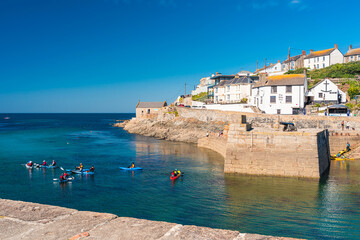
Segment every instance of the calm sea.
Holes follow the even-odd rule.
[[[359,161],[332,164],[329,178],[321,181],[287,178],[229,175],[223,173],[223,158],[218,154],[209,150],[201,149],[189,144],[163,141],[129,134],[123,130],[111,126],[118,119],[129,119],[135,115],[129,114],[0,114],[0,198],[28,201],[61,206],[83,210],[113,213],[120,216],[124,216],[235,230],[247,233],[315,239],[360,239],[360,192]],[[96,169],[96,176],[76,176],[72,183],[62,184],[52,181],[60,176],[61,169],[53,170],[49,169],[29,170],[23,165],[30,160],[40,163],[44,160],[50,161],[54,159],[65,168],[71,168],[82,162],[86,168],[93,164]],[[175,168],[185,172],[184,177],[173,183],[169,180],[169,172]],[[123,172],[118,167],[127,166],[132,162],[145,169],[138,172]]]

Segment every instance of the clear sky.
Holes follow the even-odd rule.
[[[343,53],[347,51],[349,44],[360,48],[360,2],[356,0],[228,0],[49,0],[0,0],[0,112],[134,112],[137,101],[164,101],[173,102],[177,96],[184,93],[185,81],[188,85],[188,90],[193,89],[201,77],[209,76],[213,73],[234,74],[243,69],[255,71],[257,59],[262,67],[266,57],[268,63],[286,59],[290,46],[292,55],[300,54],[302,49],[309,51],[332,48],[336,42]]]

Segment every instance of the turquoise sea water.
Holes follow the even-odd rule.
[[[302,179],[233,175],[223,174],[223,158],[218,154],[209,150],[201,149],[189,144],[164,141],[128,134],[124,130],[110,126],[118,119],[130,119],[133,114],[0,114],[0,198],[28,201],[61,206],[84,210],[113,213],[121,216],[125,216],[235,230],[247,233],[315,239],[360,239],[360,192],[359,161],[332,164],[329,177],[320,181]],[[45,159],[49,162],[54,159],[65,168],[71,168],[81,162],[87,167],[94,163],[96,170],[95,176],[76,176],[72,183],[60,184],[52,180],[62,174],[60,169],[41,169],[27,170],[24,165],[28,160],[40,163]],[[180,169],[185,173],[183,178],[171,183],[169,179],[169,172],[175,168]],[[133,161],[145,170],[134,172],[121,171],[119,167],[128,165]],[[5,120],[6,115],[11,119]]]

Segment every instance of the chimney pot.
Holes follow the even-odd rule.
[[[306,51],[304,50],[302,50],[302,55],[306,55]]]
[[[280,63],[280,60],[276,61],[279,63]]]
[[[336,49],[338,49],[338,44],[335,44],[334,47]]]
[[[215,75],[218,75],[218,73],[217,71]]]
[[[349,50],[352,50],[352,45],[350,43],[349,47]]]

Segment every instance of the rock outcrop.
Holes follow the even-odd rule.
[[[186,118],[176,116],[176,112],[172,112],[169,108],[160,113],[157,118],[147,119],[141,118],[135,119],[119,124],[113,126],[120,127],[124,127],[124,129],[130,133],[137,134],[145,136],[154,137],[158,139],[191,143],[197,143],[199,139],[205,137],[207,133],[213,132],[214,133],[224,130],[224,122],[219,121],[217,122],[211,122],[205,123],[200,121],[196,119]]]

